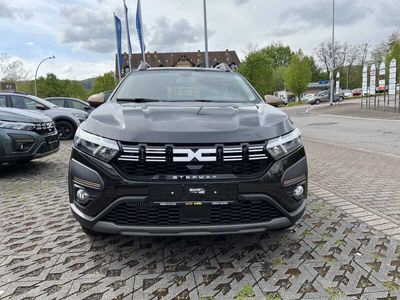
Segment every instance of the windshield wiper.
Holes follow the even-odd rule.
[[[117,102],[131,102],[138,103],[155,102],[165,102],[167,101],[157,99],[145,98],[116,98]]]

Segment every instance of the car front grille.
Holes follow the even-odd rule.
[[[118,205],[105,215],[101,221],[111,222],[121,226],[180,226],[189,225],[193,226],[200,225],[224,225],[247,224],[265,222],[284,216],[276,207],[265,201],[260,200],[258,201],[240,201],[233,204],[223,205],[216,205],[206,204],[207,214],[202,218],[187,218],[182,215],[182,211],[186,207],[181,205],[171,206],[163,206],[147,204],[123,203]]]
[[[55,132],[56,130],[54,122],[44,122],[40,123],[36,123],[34,129],[32,130],[40,135],[45,135],[50,134]]]
[[[186,175],[218,175],[223,174],[238,177],[244,176],[249,177],[256,176],[266,171],[272,161],[267,154],[265,147],[265,142],[259,142],[257,143],[247,143],[235,145],[208,145],[204,146],[184,145],[129,145],[125,144],[121,145],[123,150],[121,154],[115,162],[115,166],[124,176],[134,179],[155,179],[163,176]]]

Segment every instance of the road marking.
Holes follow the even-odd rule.
[[[349,119],[365,120],[374,121],[379,121],[400,122],[400,119],[385,119],[371,118],[357,117],[347,116],[339,115],[323,114],[319,114],[319,116],[332,117],[337,117]],[[307,110],[306,112],[308,112]]]

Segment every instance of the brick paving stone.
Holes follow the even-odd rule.
[[[386,218],[385,209],[396,210],[395,187],[368,187],[369,179],[362,178],[360,186],[352,179],[352,191],[343,176],[357,176],[352,170],[355,166],[352,161],[347,165],[340,162],[321,163],[319,157],[321,150],[310,146],[308,150],[311,176],[309,203],[304,217],[291,229],[253,234],[230,236],[164,238],[144,238],[112,236],[87,237],[71,215],[68,204],[66,180],[70,142],[63,142],[60,152],[53,156],[0,171],[0,211],[3,215],[0,219],[0,299],[159,299],[199,299],[206,297],[217,299],[232,299],[245,290],[253,294],[255,299],[311,299],[346,298],[375,299],[374,295],[384,298],[398,296],[400,247],[400,233],[391,225],[396,223]],[[337,163],[341,171],[342,177],[334,178]],[[327,177],[317,181],[319,173]],[[391,218],[398,218],[398,213],[393,213]],[[384,232],[375,228],[381,225]],[[391,205],[384,205],[385,198]],[[360,166],[359,170],[364,171],[365,166]],[[330,167],[330,171],[320,169]],[[348,187],[343,188],[338,182]]]

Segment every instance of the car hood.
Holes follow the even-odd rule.
[[[26,110],[23,110],[15,108],[0,108],[0,121],[21,122],[34,123],[45,122],[49,122],[53,121],[50,118],[43,114],[38,112]]]
[[[95,110],[81,126],[82,129],[91,133],[111,139],[128,142],[145,143],[220,143],[235,142],[258,141],[273,138],[292,131],[295,127],[286,114],[268,104],[213,104],[199,105],[186,103],[170,104],[144,104],[122,105],[114,103],[106,103]]]

